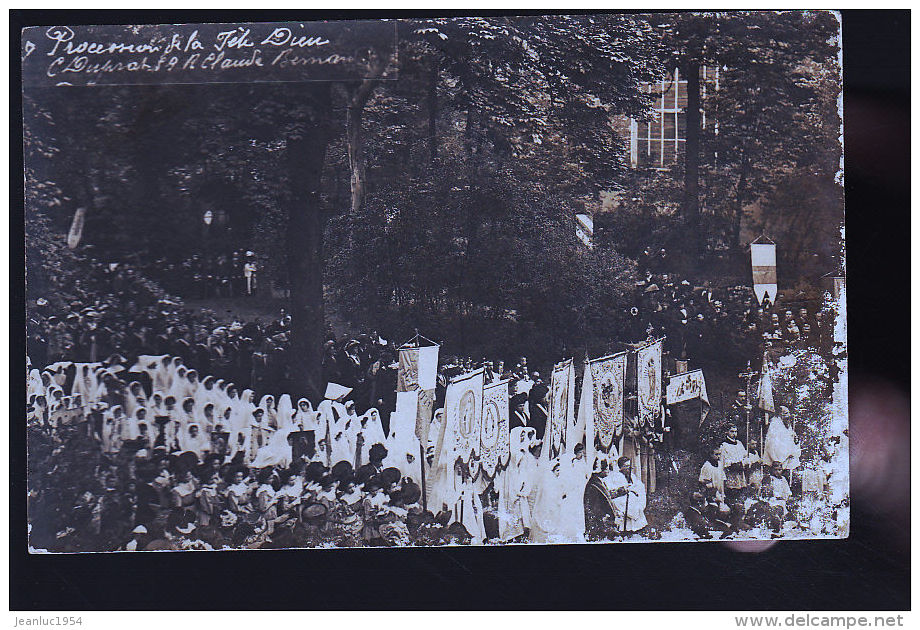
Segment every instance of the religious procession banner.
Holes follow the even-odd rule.
[[[444,448],[452,458],[458,457],[465,463],[470,464],[470,474],[474,476],[478,470],[478,464],[471,462],[473,454],[480,451],[480,430],[483,401],[484,371],[481,369],[456,377],[448,384],[445,396],[444,413],[445,431]]]
[[[509,401],[509,379],[485,386],[483,393],[483,401],[482,418],[480,428],[480,452],[481,468],[488,478],[493,478],[499,466],[506,467],[510,459]]]
[[[637,378],[638,412],[640,423],[656,426],[661,412],[662,362],[662,340],[657,340],[637,350]]]
[[[416,435],[424,445],[428,441],[427,431],[432,417],[437,377],[437,369],[439,345],[424,347],[404,347],[399,349],[397,392],[418,391],[418,404],[415,431]]]
[[[669,378],[669,382],[666,389],[666,394],[667,404],[670,405],[700,397],[707,404],[709,404],[705,380],[702,370],[698,370],[700,369],[674,375]]]
[[[762,303],[767,294],[771,303],[775,303],[777,292],[776,257],[776,245],[771,243],[751,243],[751,250],[753,287],[758,303]]]
[[[625,352],[589,361],[585,376],[587,382],[591,379],[591,400],[596,435],[601,447],[608,452],[615,437],[623,432],[625,378],[626,373],[627,355]]]
[[[548,442],[549,448],[545,450],[549,459],[555,458],[565,449],[567,437],[575,432],[574,369],[574,363],[571,358],[554,366],[551,381],[549,416],[545,433],[544,442]]]
[[[710,410],[710,405],[703,370],[693,370],[671,376],[666,389],[666,403],[670,405],[698,398],[702,401],[702,408],[700,424],[704,421]]]

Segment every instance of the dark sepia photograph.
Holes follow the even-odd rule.
[[[25,381],[28,542],[31,554],[844,539],[850,535],[850,502],[841,19],[832,11],[732,11],[368,19],[285,22],[29,26],[21,34],[24,188],[26,356],[15,359]]]

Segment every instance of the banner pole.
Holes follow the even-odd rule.
[[[425,446],[420,442],[420,458],[421,480],[422,502],[424,511],[427,511],[427,483],[425,469]]]
[[[628,508],[629,506],[630,482],[627,478],[626,493],[626,499],[624,512],[623,531],[623,535],[625,539],[627,532]]]

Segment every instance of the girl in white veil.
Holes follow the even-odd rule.
[[[533,486],[537,469],[537,460],[530,450],[536,440],[536,428],[523,426],[512,429],[510,433],[510,441],[511,447],[509,467],[500,473],[501,479],[499,486],[499,536],[502,540],[507,541],[522,535],[532,528],[532,500]]]
[[[432,513],[436,514],[444,508],[450,510],[452,505],[450,502],[454,493],[454,463],[457,457],[455,445],[451,431],[444,431],[443,426],[437,435],[431,436],[433,443],[432,459],[426,462],[428,470],[426,481],[429,505]],[[437,417],[439,413],[443,415],[443,409],[439,409],[433,414]],[[391,426],[391,434],[394,427]]]
[[[280,396],[278,400],[276,413],[278,424],[278,429],[288,431],[292,430],[294,410],[292,400],[289,394],[285,393]]]
[[[330,467],[331,453],[331,427],[327,414],[320,410],[315,413],[315,440],[317,457],[325,466]]]
[[[245,413],[250,413],[255,408],[254,395],[253,390],[247,388],[242,391],[236,404]]]
[[[317,427],[316,413],[313,409],[311,402],[306,398],[299,398],[294,422],[297,430],[302,431],[316,431]]]
[[[387,438],[384,433],[380,417],[379,412],[376,408],[371,408],[360,418],[361,432],[363,436],[363,441],[361,449],[361,463],[369,463],[369,452],[371,447],[377,443],[387,446]]]
[[[258,407],[264,410],[265,416],[263,422],[269,427],[274,429],[278,427],[277,418],[277,413],[274,396],[270,394],[265,394],[260,401]]]
[[[27,399],[32,396],[45,395],[45,389],[41,379],[40,371],[36,369],[32,369],[29,373],[27,391]],[[76,393],[82,393],[78,389]],[[74,388],[76,389],[76,380]]]
[[[384,462],[385,467],[394,467],[400,470],[402,477],[411,477],[414,481],[419,482],[421,474],[420,464],[418,460],[420,452],[419,441],[414,431],[414,419],[394,413],[391,417],[390,434],[386,441],[387,455]],[[379,432],[382,436],[382,425]]]
[[[178,377],[178,370],[180,366],[182,366],[183,361],[181,357],[172,357],[167,369],[167,386],[165,391],[171,392],[177,383]]]
[[[350,447],[347,437],[344,431],[344,422],[340,422],[337,430],[331,426],[330,431],[331,438],[329,463],[330,467],[341,461],[346,461],[353,464],[354,460],[354,454]]]
[[[152,378],[152,388],[164,392],[168,392],[171,386],[172,362],[172,358],[168,356],[162,356],[153,371]]]
[[[146,417],[146,409],[138,406],[132,414],[126,414],[121,427],[121,437],[122,441],[133,440],[139,436],[139,430],[138,426],[140,422],[144,422]]]
[[[179,401],[181,401],[188,397],[189,384],[187,378],[186,379],[187,369],[182,365],[178,365],[174,371],[169,392],[172,395]]]
[[[121,407],[117,405],[107,411],[104,416],[102,434],[102,444],[104,452],[110,455],[117,453],[121,449],[122,435],[122,427],[124,420]]]
[[[193,422],[188,425],[185,430],[179,437],[180,450],[183,452],[193,452],[200,460],[203,456],[205,451],[209,450],[210,446],[210,441],[206,435],[201,431],[198,424]]]
[[[207,375],[201,379],[199,388],[196,394],[196,400],[200,400],[203,409],[204,404],[211,403],[217,403],[214,386],[215,381],[213,376]]]
[[[562,505],[561,520],[559,524],[560,534],[566,542],[585,542],[585,523],[584,496],[587,483],[590,478],[592,471],[588,464],[587,459],[583,456],[579,457],[577,449],[583,445],[577,444],[575,455],[565,455],[561,458],[565,467],[562,472],[564,491],[562,499]]]
[[[263,468],[269,466],[279,466],[285,468],[292,463],[292,447],[287,438],[294,429],[293,420],[294,413],[291,407],[291,400],[289,394],[283,394],[279,400],[278,411],[279,428],[274,432],[266,445],[260,449],[253,463],[254,468]]]
[[[566,542],[560,534],[562,514],[563,496],[565,492],[565,482],[563,478],[562,464],[558,458],[544,462],[547,465],[538,471],[538,484],[533,509],[533,518],[530,538],[531,542],[545,544],[549,543]]]

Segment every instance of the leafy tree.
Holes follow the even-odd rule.
[[[650,21],[660,30],[670,51],[669,66],[687,78],[687,123],[682,212],[690,233],[691,251],[701,253],[700,216],[700,179],[704,175],[711,190],[722,191],[715,197],[731,202],[732,242],[738,247],[742,209],[774,188],[777,176],[793,169],[816,170],[818,164],[838,164],[834,157],[839,120],[834,114],[836,95],[831,93],[840,82],[836,56],[838,22],[830,12],[782,12],[682,13],[649,16]],[[705,103],[701,100],[700,70],[704,66],[722,67],[719,89],[708,93]],[[708,119],[717,122],[702,129],[702,107]]]

